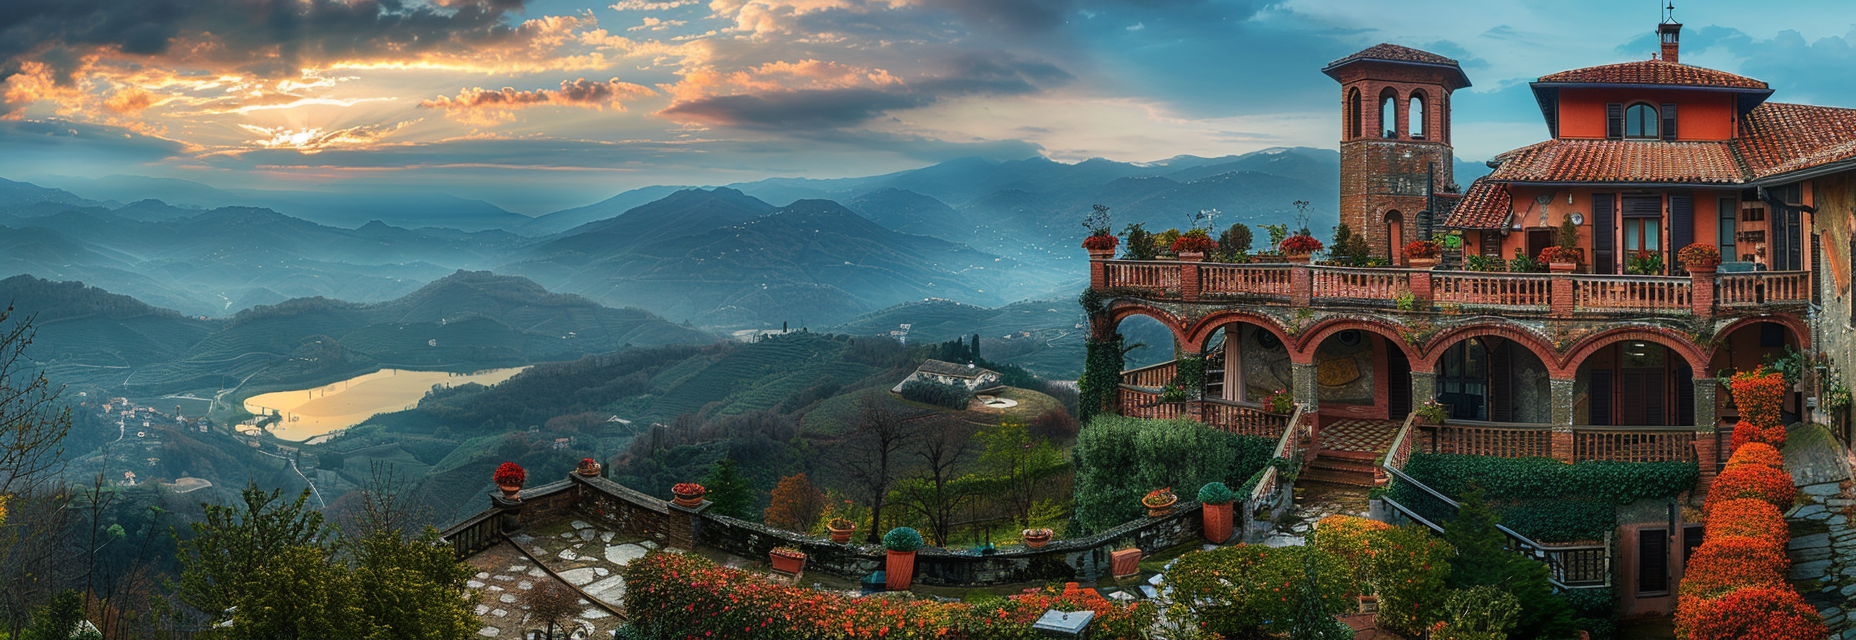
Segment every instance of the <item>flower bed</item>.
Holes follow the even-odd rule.
[[[658,638],[751,638],[770,640],[840,638],[849,640],[950,638],[958,640],[1025,639],[1038,637],[1031,626],[1048,609],[1096,611],[1093,637],[1143,638],[1157,616],[1151,604],[1118,605],[1085,591],[1031,593],[984,605],[939,602],[901,598],[856,598],[770,582],[755,573],[721,567],[696,554],[654,553],[630,563],[622,572],[628,586],[627,607],[637,625]]]

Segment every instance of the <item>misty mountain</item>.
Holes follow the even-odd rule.
[[[627,191],[591,205],[557,211],[536,217],[512,230],[525,235],[542,236],[561,233],[582,225],[616,217],[634,208],[657,201],[689,187],[673,186],[652,186]]]
[[[129,296],[116,294],[77,282],[57,282],[20,274],[0,281],[0,299],[23,315],[32,316],[37,335],[27,354],[36,361],[51,364],[51,375],[62,377],[79,369],[118,369],[152,364],[184,356],[186,350],[217,329],[219,324],[149,305]]]
[[[152,199],[190,209],[212,209],[230,207],[264,208],[323,225],[351,229],[376,219],[404,228],[442,227],[470,231],[497,229],[515,230],[534,220],[479,200],[460,198],[441,193],[372,189],[335,191],[224,189],[186,180],[114,175],[95,179],[50,176],[40,179],[103,201],[128,202]]]

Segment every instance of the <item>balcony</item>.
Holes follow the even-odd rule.
[[[1597,275],[1562,273],[1496,273],[1388,268],[1355,268],[1288,263],[1270,264],[1229,264],[1176,260],[1134,261],[1092,256],[1091,288],[1152,300],[1214,303],[1229,302],[1282,306],[1401,308],[1401,301],[1411,310],[1463,311],[1550,317],[1630,315],[1692,315],[1704,317],[1771,306],[1802,305],[1811,299],[1810,271],[1697,273],[1687,276]]]

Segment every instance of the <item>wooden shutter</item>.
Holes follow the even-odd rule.
[[[1642,594],[1663,593],[1669,591],[1668,576],[1667,539],[1668,531],[1664,529],[1646,529],[1638,530],[1638,576],[1637,593]]]
[[[1613,395],[1613,371],[1606,369],[1596,369],[1590,372],[1589,381],[1589,422],[1593,425],[1613,425],[1612,415]]]
[[[1624,105],[1620,103],[1610,103],[1606,105],[1607,139],[1622,139],[1624,135]]]
[[[1677,104],[1661,104],[1661,139],[1667,141],[1673,141],[1677,139]]]
[[[1692,195],[1687,194],[1670,194],[1669,199],[1669,240],[1665,248],[1665,264],[1670,265],[1669,273],[1673,275],[1681,268],[1675,258],[1678,251],[1693,242],[1694,212]]]
[[[1670,383],[1674,385],[1676,406],[1675,408],[1676,424],[1680,426],[1693,426],[1695,422],[1693,372],[1686,362],[1679,359],[1674,368],[1673,378]]]
[[[1414,399],[1411,394],[1412,389],[1411,378],[1412,370],[1408,359],[1403,351],[1394,345],[1387,349],[1388,374],[1387,379],[1388,391],[1388,419],[1402,421],[1413,411]]]
[[[1512,343],[1504,342],[1499,346],[1492,345],[1487,351],[1489,384],[1488,391],[1488,420],[1498,422],[1512,422],[1512,373],[1510,367],[1509,348]]]
[[[1616,273],[1614,254],[1616,227],[1615,194],[1592,194],[1592,211],[1593,265],[1595,273],[1604,274]]]

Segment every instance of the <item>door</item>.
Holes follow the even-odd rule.
[[[1624,196],[1623,201],[1623,220],[1620,230],[1623,249],[1623,262],[1627,265],[1639,250],[1661,255],[1663,246],[1662,219],[1662,195],[1646,195],[1644,196]]]
[[[1539,256],[1542,250],[1553,244],[1553,229],[1532,229],[1527,232],[1526,239],[1526,255],[1531,258]]]
[[[1411,366],[1403,350],[1388,344],[1388,374],[1387,378],[1388,408],[1388,420],[1402,420],[1412,412],[1414,400],[1411,394]]]
[[[1640,529],[1638,533],[1638,562],[1637,591],[1638,595],[1660,595],[1668,592],[1668,531],[1664,529]]]

